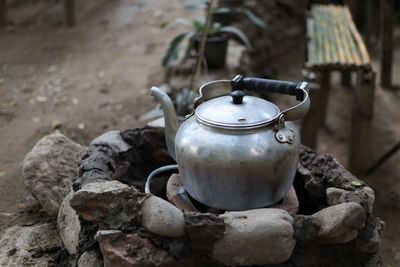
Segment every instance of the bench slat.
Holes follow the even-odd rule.
[[[306,66],[310,68],[354,69],[359,68],[369,68],[371,62],[368,52],[360,34],[356,28],[348,8],[344,6],[330,5],[313,5],[311,11],[311,16],[307,21],[308,43],[308,58]]]

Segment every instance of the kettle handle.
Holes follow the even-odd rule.
[[[310,105],[310,99],[308,94],[309,86],[307,82],[303,82],[297,83],[284,81],[265,79],[250,77],[244,77],[241,75],[237,75],[231,82],[232,90],[242,90],[246,89],[250,91],[257,92],[266,92],[277,93],[295,96],[297,100],[302,102],[288,109],[281,112],[284,116],[285,120],[291,121],[300,119],[304,117],[308,112]]]
[[[202,103],[210,99],[229,94],[231,91],[248,89],[247,90],[258,92],[267,92],[278,93],[296,96],[297,100],[301,101],[300,103],[292,107],[281,112],[279,118],[283,118],[284,120],[291,121],[298,120],[304,117],[308,112],[310,105],[310,100],[308,92],[309,86],[307,82],[295,83],[291,82],[265,79],[248,77],[244,77],[238,74],[233,80],[218,80],[207,83],[201,86],[199,90],[199,96],[194,101],[194,109],[192,113],[187,116],[188,118],[194,114],[194,110]]]
[[[265,79],[260,78],[248,77],[244,77],[241,75],[237,75],[232,81],[232,91],[246,89],[252,91],[261,93],[266,92],[277,93],[291,95],[295,95],[297,100],[304,100],[304,95],[301,89],[302,83],[297,83],[285,81]],[[308,88],[304,88],[304,89],[308,91]]]

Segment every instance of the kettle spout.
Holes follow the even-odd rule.
[[[150,91],[152,95],[156,97],[156,98],[161,104],[164,113],[165,131],[165,136],[167,148],[169,153],[176,162],[175,143],[175,139],[176,135],[179,125],[177,114],[174,107],[172,102],[168,95],[162,90],[156,87],[152,87]]]

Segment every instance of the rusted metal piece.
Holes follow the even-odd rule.
[[[169,178],[166,189],[166,194],[169,201],[177,207],[185,211],[195,212],[199,212],[197,209],[190,200],[184,188],[181,180],[178,174],[174,174]]]
[[[173,174],[169,179],[167,185],[166,191],[168,200],[177,207],[185,211],[192,212],[198,212],[200,211],[196,208],[185,190],[179,174]],[[268,207],[268,208],[272,208],[281,209],[294,214],[298,212],[299,207],[299,203],[296,192],[293,185],[289,190],[285,197],[278,203]],[[224,211],[218,210],[213,209],[213,213],[220,213]]]

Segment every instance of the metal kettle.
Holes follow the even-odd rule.
[[[177,116],[171,100],[165,92],[156,87],[151,88],[151,92],[161,103],[164,112],[166,141],[168,150],[171,155],[177,162],[183,184],[187,192],[196,200],[211,207],[224,210],[243,210],[270,206],[283,198],[291,187],[296,171],[300,147],[300,135],[290,121],[299,120],[307,114],[310,104],[308,93],[308,84],[304,82],[299,83],[244,77],[239,75],[231,80],[221,80],[210,82],[201,86],[199,92],[200,96],[194,100],[194,112],[186,117],[183,123],[179,125]],[[261,98],[246,95],[245,91],[278,93],[296,96],[300,103],[282,112],[275,104]]]

